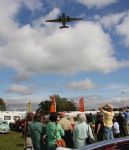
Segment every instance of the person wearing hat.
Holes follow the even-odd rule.
[[[103,114],[104,119],[103,117],[104,127],[104,135],[105,139],[110,140],[108,139],[113,139],[114,137],[113,136],[113,132],[112,128],[113,124],[113,116],[114,118],[113,106],[111,104],[107,104],[105,105],[100,107],[99,109]]]

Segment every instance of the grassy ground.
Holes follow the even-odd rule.
[[[8,134],[0,134],[0,150],[23,150],[24,146],[24,140],[21,135],[22,134],[18,132],[14,132],[12,131]]]

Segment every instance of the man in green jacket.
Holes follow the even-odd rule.
[[[33,121],[29,126],[30,137],[31,137],[34,149],[35,150],[43,150],[43,136],[45,133],[42,123],[40,122],[41,120],[40,114],[38,113],[36,113],[34,117]]]

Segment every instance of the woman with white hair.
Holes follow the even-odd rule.
[[[88,135],[93,139],[94,139],[90,125],[89,126],[86,122],[86,117],[84,113],[80,113],[79,115],[78,113],[78,123],[75,125],[75,129],[73,131],[73,135],[74,147],[77,148],[82,147],[86,145],[86,139],[88,136]]]

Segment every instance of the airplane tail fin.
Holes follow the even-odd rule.
[[[69,28],[69,26],[63,26],[59,27],[60,29],[65,28]]]

